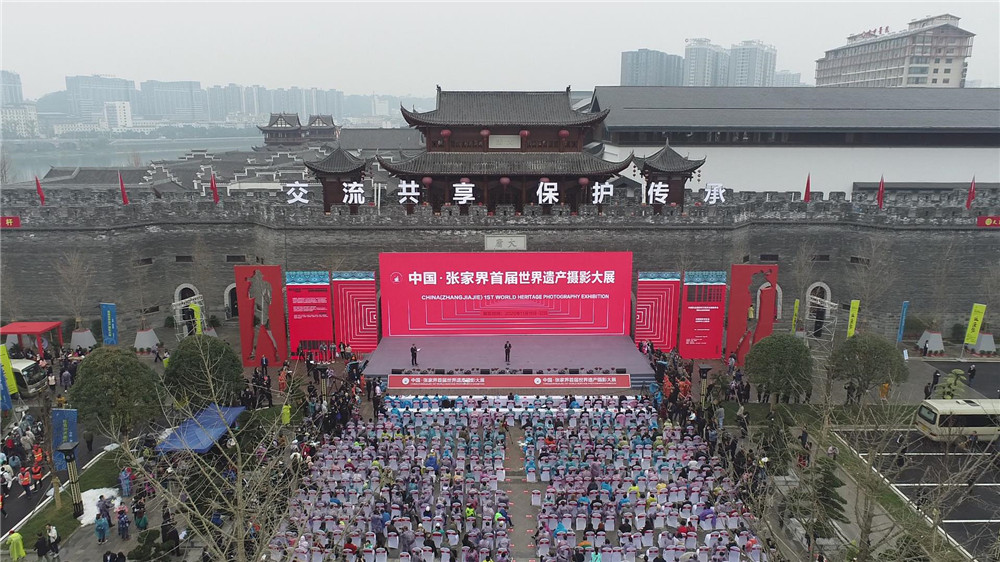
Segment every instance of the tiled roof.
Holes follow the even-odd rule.
[[[566,175],[578,175],[583,176],[616,174],[630,165],[632,161],[632,156],[621,162],[609,162],[581,152],[563,153],[456,153],[430,152],[402,162],[388,162],[379,157],[380,164],[388,171],[396,175],[408,176],[421,175],[513,176]]]
[[[321,160],[305,163],[306,167],[315,172],[350,174],[355,173],[363,169],[366,165],[366,161],[349,153],[338,146],[330,155]]]
[[[403,116],[411,125],[478,126],[582,126],[596,124],[606,117],[607,112],[587,113],[574,111],[571,107],[569,90],[562,92],[524,92],[478,91],[444,92],[438,88],[437,109],[420,113],[401,108]]]
[[[329,128],[335,127],[332,115],[310,115],[308,120],[309,128],[331,127]]]
[[[118,187],[118,176],[119,170],[126,185],[141,183],[148,170],[148,167],[125,167],[121,168],[107,167],[64,167],[60,168],[52,167],[41,180],[43,183],[49,181],[58,181],[62,184],[98,185],[107,184]]]
[[[413,129],[365,128],[361,129],[341,128],[338,141],[343,150],[372,150],[419,149],[425,147],[421,132]]]
[[[642,169],[649,168],[655,171],[666,172],[692,172],[696,170],[704,164],[705,160],[691,160],[681,155],[672,149],[669,145],[665,145],[662,149],[650,156],[642,159],[637,159],[637,165]]]
[[[292,130],[300,128],[302,126],[297,113],[272,113],[270,116],[269,123],[264,127],[257,127],[260,129],[265,129],[274,128],[280,130]],[[286,124],[278,127],[278,125],[282,121]]]
[[[928,88],[801,88],[661,87],[596,87],[592,109],[611,110],[603,125],[609,130],[685,131],[706,130],[831,130],[855,131],[951,129],[956,130],[1000,131],[1000,89],[976,88],[933,89]]]

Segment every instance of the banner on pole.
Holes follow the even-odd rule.
[[[964,341],[965,345],[975,345],[978,340],[982,322],[985,314],[986,306],[985,304],[974,304],[973,306]]]
[[[6,345],[0,344],[0,364],[2,366],[8,391],[11,394],[17,394],[19,391],[17,385],[16,378],[13,371],[10,359]]]
[[[101,313],[103,345],[118,345],[118,337],[117,320],[116,305],[112,303],[100,303]]]
[[[192,311],[195,324],[195,333],[199,335],[203,334],[202,313],[201,306],[193,303],[188,306]]]
[[[903,338],[905,323],[909,305],[909,301],[903,301],[902,306],[896,341],[897,344],[901,342]]]
[[[78,442],[77,419],[77,409],[52,409],[52,425],[53,461],[56,470],[67,470],[67,463],[65,457],[62,453],[56,450],[61,444],[69,442]]]
[[[847,338],[853,337],[855,333],[858,316],[860,301],[858,300],[852,300],[850,306],[850,312],[848,325],[847,330]]]
[[[3,374],[0,377],[0,410],[4,411],[13,409],[12,398],[8,388],[7,378],[5,374],[7,371],[0,364],[0,370]]]
[[[800,304],[800,299],[795,299],[793,306],[793,313],[791,325],[792,325],[792,333],[795,334],[796,330],[798,317]]]

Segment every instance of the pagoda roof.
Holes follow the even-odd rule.
[[[316,128],[336,128],[332,115],[310,115],[308,119],[308,127],[313,129]]]
[[[272,113],[267,125],[262,127],[258,126],[259,130],[294,130],[301,129],[302,127],[298,114],[294,113]]]
[[[397,162],[389,162],[377,156],[378,161],[384,169],[397,176],[430,175],[483,176],[505,176],[576,175],[583,176],[616,174],[627,168],[632,163],[633,155],[620,162],[610,162],[582,152],[562,153],[539,152],[535,153],[427,152],[405,161]]]
[[[572,109],[569,87],[565,92],[491,91],[442,91],[438,86],[437,99],[437,109],[425,112],[417,112],[401,107],[402,116],[412,126],[480,126],[484,127],[499,126],[588,126],[604,121],[609,111],[586,113]]]
[[[704,164],[705,159],[697,160],[692,160],[680,155],[667,144],[654,154],[645,158],[636,158],[638,167],[644,170],[648,168],[660,172],[692,172],[696,170]]]
[[[346,151],[338,145],[334,151],[323,159],[312,162],[305,162],[306,167],[314,172],[325,173],[348,174],[356,173],[364,169],[367,163],[365,159],[359,158]]]

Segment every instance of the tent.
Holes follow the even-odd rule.
[[[192,418],[184,421],[161,443],[156,447],[156,451],[162,453],[167,452],[190,451],[197,453],[204,453],[210,450],[243,411],[245,407],[221,407],[213,403]]]
[[[41,342],[43,334],[54,330],[58,335],[59,347],[63,348],[62,323],[58,321],[43,321],[41,322],[13,322],[4,326],[0,327],[0,336],[7,336],[14,335],[18,336],[19,345],[24,346],[21,342],[21,336],[27,335],[35,337],[35,341],[39,350],[42,350]]]

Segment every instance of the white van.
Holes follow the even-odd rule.
[[[976,399],[944,400],[924,400],[918,408],[915,418],[915,424],[920,431],[930,439],[936,441],[960,441],[975,433],[980,441],[992,441],[1000,437],[1000,399]]]
[[[47,387],[46,374],[40,367],[36,361],[21,359],[11,359],[11,365],[18,386],[17,391],[23,399],[34,396],[41,392]]]

